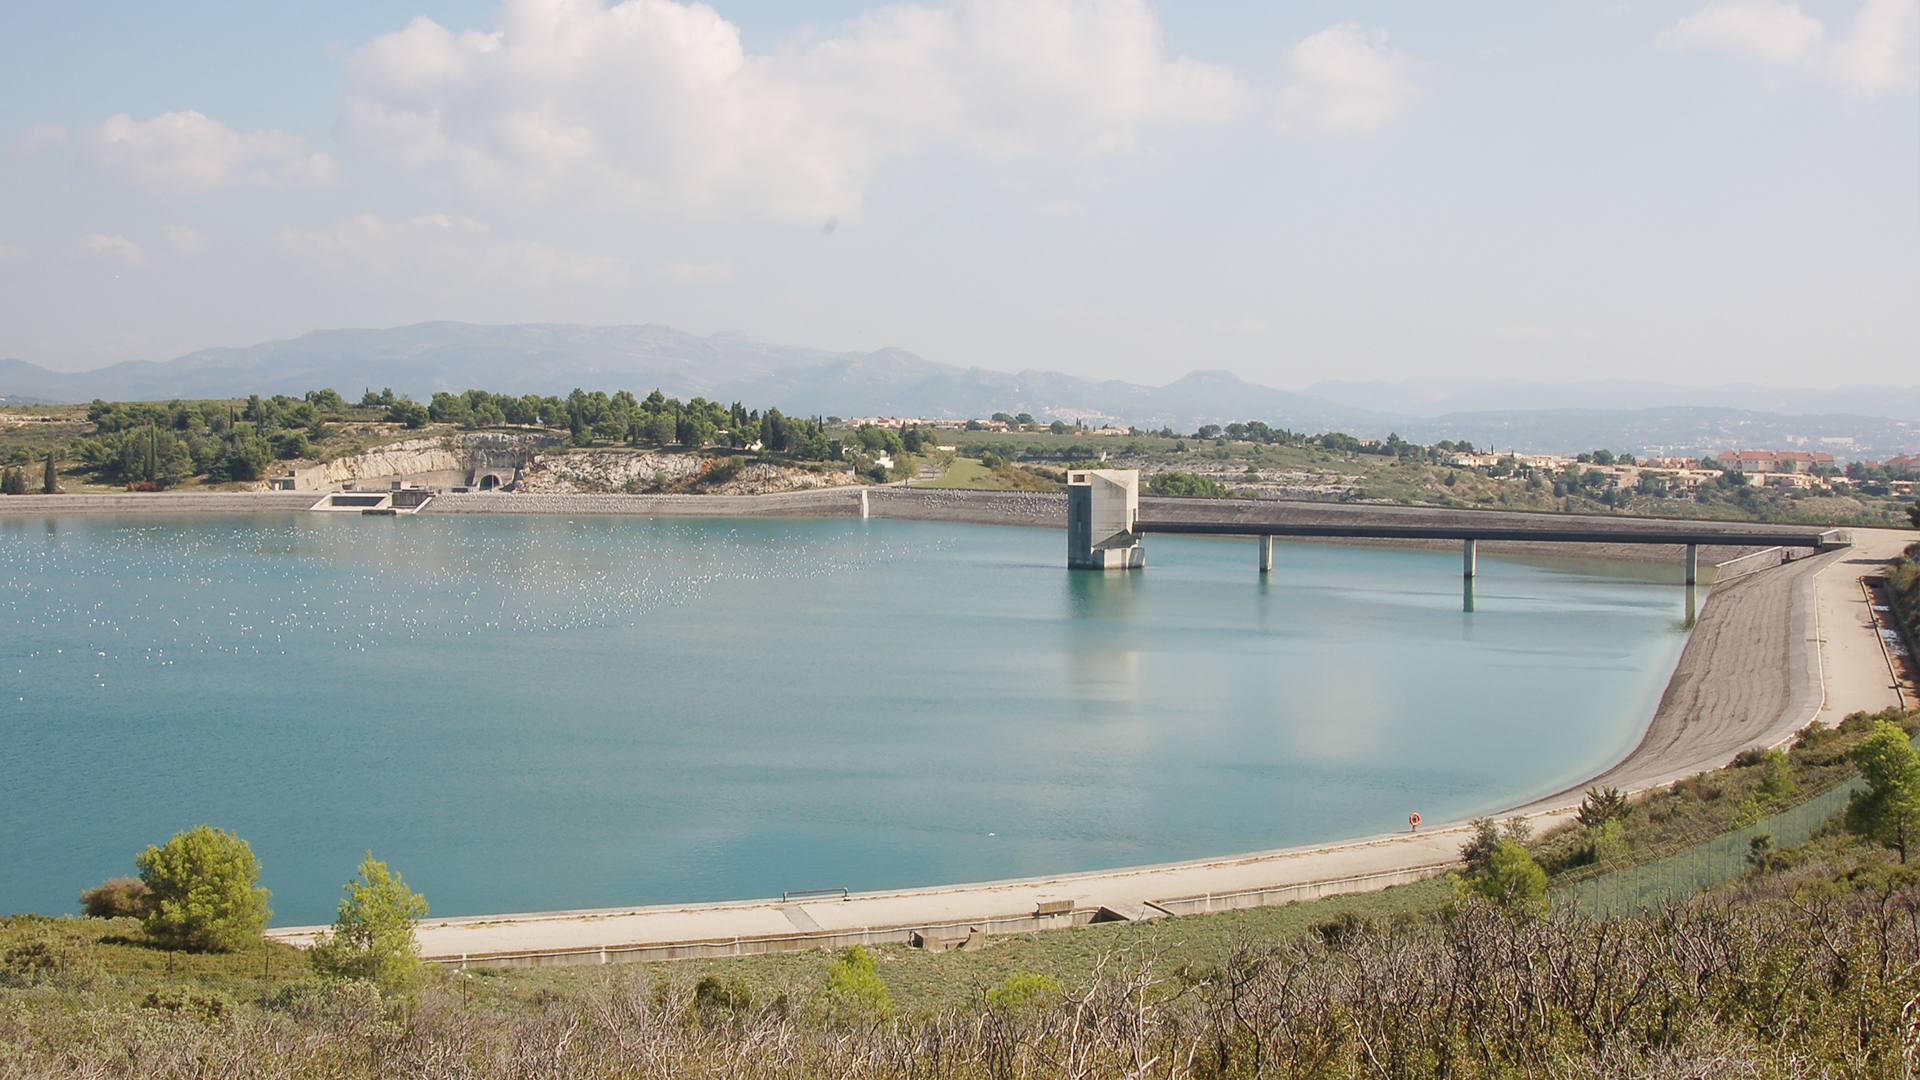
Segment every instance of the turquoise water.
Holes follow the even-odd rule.
[[[1069,574],[1059,530],[851,520],[292,516],[0,519],[0,911],[74,911],[79,889],[131,870],[137,850],[202,821],[238,831],[262,858],[279,925],[325,921],[364,849],[389,862],[444,915],[755,897],[801,888],[914,886],[1200,857],[1401,829],[1410,810],[1437,822],[1498,809],[1592,775],[1635,743],[1683,646],[1683,595],[1670,568],[1482,559],[1474,613],[1463,613],[1458,554],[1281,544],[1270,580],[1258,580],[1253,542],[1154,536],[1144,572]]]

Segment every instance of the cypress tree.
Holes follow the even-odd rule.
[[[44,494],[55,494],[57,490],[56,476],[53,451],[48,451],[45,468],[43,490]]]

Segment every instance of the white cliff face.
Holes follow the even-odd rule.
[[[570,454],[545,454],[536,456],[515,490],[522,493],[546,494],[607,493],[644,490],[657,482],[671,482],[693,477],[705,468],[706,460],[692,454],[591,452]]]
[[[732,479],[708,489],[710,494],[731,495],[768,494],[782,492],[854,485],[858,482],[851,476],[839,471],[821,473],[765,463],[745,467]]]
[[[362,454],[339,458],[325,464],[324,484],[331,484],[370,480],[425,473],[460,471],[466,469],[465,456],[460,451],[448,448],[445,438],[425,438],[391,444]]]
[[[432,473],[468,472],[477,465],[500,466],[505,458],[528,462],[515,491],[530,494],[593,494],[638,493],[696,480],[717,462],[697,454],[611,450],[533,454],[538,443],[506,437],[464,434],[407,440],[313,467],[322,471],[314,488]],[[747,465],[721,482],[700,485],[699,489],[715,494],[761,494],[841,486],[856,482],[840,471],[821,472],[762,462]]]
[[[715,465],[715,460],[688,453],[598,451],[583,453],[541,455],[535,458],[514,490],[523,494],[556,494],[638,493],[697,479]],[[822,473],[770,463],[755,463],[746,466],[722,482],[701,485],[698,489],[713,494],[762,494],[847,485],[854,479],[837,471]]]

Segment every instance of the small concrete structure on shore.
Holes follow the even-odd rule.
[[[1144,567],[1144,553],[1134,528],[1139,514],[1139,474],[1137,470],[1095,470],[1073,470],[1068,473],[1068,568],[1073,569],[1128,569]]]

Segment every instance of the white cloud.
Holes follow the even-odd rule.
[[[1404,55],[1385,48],[1385,33],[1368,34],[1356,23],[1339,23],[1302,41],[1287,56],[1290,81],[1278,91],[1278,124],[1283,131],[1299,134],[1357,134],[1375,131],[1417,101],[1421,94],[1412,77],[1416,64]]]
[[[1230,70],[1165,54],[1158,21],[1144,0],[959,0],[938,8],[905,3],[871,10],[836,37],[800,40],[768,55],[747,55],[736,28],[707,6],[663,0],[505,0],[492,33],[453,34],[424,17],[355,51],[339,128],[343,140],[485,205],[513,206],[527,201],[619,207],[650,215],[757,216],[815,221],[856,216],[867,176],[879,159],[937,143],[956,143],[999,155],[1100,152],[1131,147],[1150,129],[1221,122],[1251,108],[1253,92]]]
[[[146,265],[146,258],[138,245],[121,235],[108,235],[100,233],[90,233],[80,238],[79,245],[82,249],[110,262],[129,268],[137,268]]]
[[[171,246],[180,254],[191,255],[205,251],[208,245],[206,238],[191,227],[175,225],[166,227],[164,233]]]
[[[146,121],[136,121],[122,112],[86,134],[86,156],[91,162],[126,183],[158,195],[184,196],[207,192],[227,185],[244,184],[284,187],[323,187],[339,182],[339,167],[326,153],[305,155],[302,141],[296,136],[273,130],[240,133],[198,111],[168,112]],[[261,162],[293,159],[276,171]]]
[[[1868,0],[1855,18],[1849,35],[1838,41],[1830,40],[1825,22],[1782,0],[1718,0],[1659,35],[1655,45],[1674,50],[1708,49],[1750,58],[1808,79],[1830,83],[1859,98],[1913,90],[1920,85],[1920,62],[1916,58],[1916,46],[1920,46],[1920,0]]]
[[[734,273],[730,264],[723,261],[712,263],[675,262],[664,268],[661,272],[662,276],[676,280],[692,282],[723,282],[732,280]]]
[[[535,243],[505,241],[495,236],[485,224],[468,218],[434,214],[403,221],[388,221],[371,214],[362,214],[316,231],[283,229],[277,240],[278,249],[301,267],[321,275],[413,294],[455,295],[474,288],[501,293],[559,287],[604,287],[621,285],[629,276],[629,267],[621,260],[570,252]]]
[[[21,249],[0,244],[0,262],[19,261],[26,261],[29,257],[28,253]]]
[[[30,152],[44,147],[61,145],[65,143],[67,135],[66,129],[60,125],[43,123],[35,125],[26,131],[17,142],[18,149]]]

